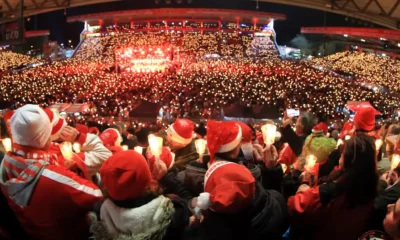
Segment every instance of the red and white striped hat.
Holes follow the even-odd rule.
[[[194,123],[191,121],[187,119],[178,119],[169,127],[167,132],[169,137],[175,142],[185,145],[189,144],[192,140],[194,135]]]
[[[47,115],[51,123],[52,127],[51,136],[52,140],[54,140],[58,139],[60,134],[62,130],[67,124],[67,122],[56,113],[52,111],[49,109],[44,109],[44,111]]]

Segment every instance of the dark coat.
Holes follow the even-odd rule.
[[[287,142],[289,145],[291,149],[296,156],[300,156],[301,155],[304,143],[307,137],[307,135],[302,135],[298,136],[293,130],[290,125],[289,125],[284,128],[281,128],[281,134],[282,136],[280,141],[283,142]]]
[[[256,193],[252,207],[237,214],[224,214],[211,212],[206,216],[199,229],[198,235],[196,239],[206,240],[225,240],[262,239],[281,239],[282,235],[288,227],[287,218],[287,207],[281,194],[272,190],[264,190],[260,183],[257,183],[256,188]]]
[[[181,149],[178,150],[174,152],[175,154],[175,158],[174,165],[171,169],[171,170],[175,175],[184,170],[189,163],[195,161],[199,159],[199,155],[196,151],[195,145],[193,140],[190,144]]]

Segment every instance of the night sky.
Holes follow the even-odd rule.
[[[251,10],[256,11],[256,2],[244,0],[195,0],[190,4],[185,3],[181,4],[174,3],[167,5],[161,0],[160,4],[156,5],[153,0],[133,0],[129,1],[124,1],[99,4],[67,9],[65,15],[63,10],[55,11],[35,16],[30,17],[30,21],[25,21],[27,31],[35,29],[39,30],[50,29],[50,40],[55,40],[61,43],[67,43],[70,38],[73,42],[74,46],[79,43],[79,35],[83,29],[83,23],[67,23],[65,19],[69,16],[80,15],[90,13],[123,10],[169,7],[206,8],[217,8],[236,9]],[[279,45],[285,45],[299,33],[301,27],[324,26],[324,12],[310,9],[271,3],[263,3],[259,2],[259,11],[263,11],[275,13],[281,13],[286,14],[288,20],[278,21],[275,22],[275,29],[277,33],[277,40]],[[360,20],[326,12],[326,26],[343,26],[366,27],[380,27],[373,24]]]

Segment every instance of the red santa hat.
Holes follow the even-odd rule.
[[[97,127],[92,127],[91,128],[90,127],[88,131],[91,135],[92,134],[98,135],[100,131],[99,130]]]
[[[242,134],[241,127],[237,123],[233,122],[221,122],[209,120],[207,124],[207,146],[210,157],[210,162],[212,164],[215,153],[223,153],[228,152],[234,149],[241,143],[242,139]]]
[[[13,142],[20,145],[25,146],[41,149],[45,147],[51,137],[52,133],[52,125],[50,119],[46,113],[43,109],[36,105],[28,104],[22,107],[21,107],[15,111],[10,120],[10,124]]]
[[[67,124],[67,123],[64,118],[60,118],[58,114],[54,112],[49,109],[44,109],[45,112],[50,120],[52,126],[52,130],[51,134],[52,140],[54,140],[58,139],[63,129]]]
[[[354,128],[354,124],[351,122],[348,122],[344,123],[344,125],[342,131],[340,132],[340,136],[338,136],[342,139],[346,137],[345,136],[350,134],[350,133],[353,129]]]
[[[317,134],[317,135],[320,134],[327,135],[328,131],[328,125],[326,123],[322,122],[318,124],[312,129],[312,133]]]
[[[111,198],[118,201],[129,200],[136,199],[144,194],[151,181],[151,174],[145,158],[140,154],[132,150],[119,152],[110,157],[107,161],[105,161],[100,170],[100,175],[104,186]]]
[[[103,143],[107,148],[111,147],[116,146],[122,142],[122,138],[118,130],[117,130],[113,128],[108,128],[102,133],[101,133],[99,137]]]
[[[81,124],[77,124],[75,128],[75,129],[81,133],[86,134],[90,133],[89,132],[89,128],[85,125]]]
[[[251,206],[256,192],[255,185],[255,179],[247,168],[242,165],[230,162],[222,161],[211,165],[205,175],[204,186],[204,192],[198,197],[197,206],[198,207],[203,210],[209,209],[215,212],[232,214],[240,212]]]
[[[242,143],[251,143],[252,139],[253,132],[252,131],[250,127],[245,123],[241,122],[237,122],[237,125],[238,123],[240,127],[242,132]]]
[[[368,132],[371,131],[373,131],[375,127],[375,115],[376,111],[375,109],[371,107],[366,107],[368,108],[361,108],[355,115],[354,119],[354,123],[356,130],[360,130]]]
[[[194,123],[191,121],[187,119],[178,119],[169,127],[167,132],[169,137],[175,142],[185,145],[188,145],[192,140],[194,133]]]

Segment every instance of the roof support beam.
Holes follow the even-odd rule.
[[[362,10],[363,13],[367,10],[369,6],[373,1],[374,0],[369,0],[367,4],[366,4]]]
[[[388,14],[390,17],[393,13],[398,7],[400,3],[400,0],[397,0],[393,7],[392,8],[388,13]]]
[[[9,0],[3,0],[3,2],[8,6],[6,7],[10,10],[8,11],[14,11],[15,10],[8,1]]]
[[[378,0],[374,0],[374,1],[380,9],[382,14],[386,16],[387,16],[387,13],[386,12],[381,5]]]

